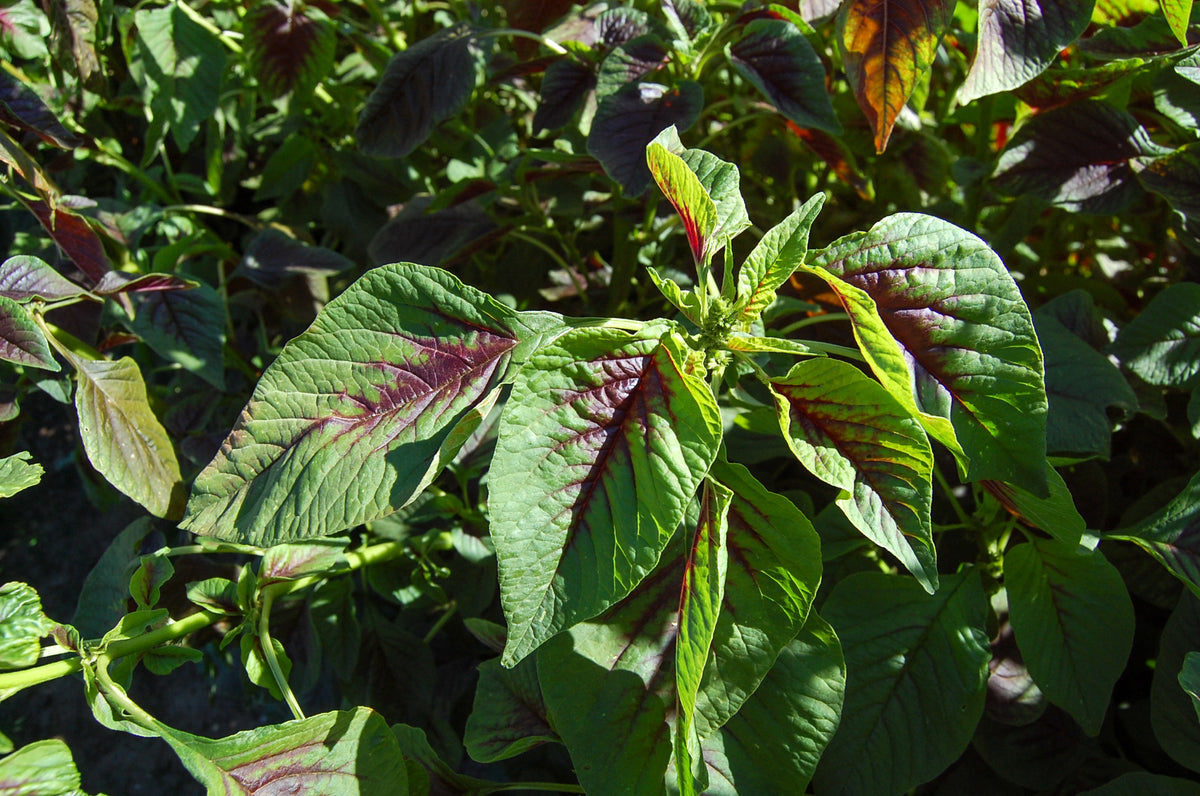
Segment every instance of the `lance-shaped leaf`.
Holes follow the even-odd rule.
[[[1155,558],[1200,598],[1200,473],[1191,479],[1183,491],[1162,508],[1131,527],[1106,534],[1106,538],[1121,539],[1135,543]]]
[[[546,707],[539,682],[536,658],[529,657],[510,669],[502,667],[498,658],[481,663],[472,711],[467,721],[463,739],[466,750],[472,759],[481,762],[494,762],[512,757],[544,743],[558,741],[558,736],[548,723]]]
[[[183,488],[178,462],[169,437],[149,406],[146,388],[140,369],[134,360],[128,357],[115,361],[85,359],[71,354],[68,359],[76,371],[78,384],[75,399],[82,441],[89,460],[108,482],[156,516],[176,518],[182,508]]]
[[[679,156],[666,149],[661,143],[653,142],[647,147],[646,158],[651,174],[682,220],[694,261],[698,267],[708,262],[713,254],[713,231],[717,222],[717,212],[715,204],[696,175]]]
[[[938,44],[948,25],[955,5],[947,0],[846,0],[839,13],[837,39],[849,81],[874,133],[876,152],[884,151],[895,123],[903,107],[932,63]]]
[[[1047,407],[1041,353],[1030,314],[1017,286],[997,255],[977,237],[940,219],[914,214],[898,214],[880,221],[868,231],[841,238],[815,258],[815,263],[838,278],[828,281],[844,302],[861,349],[877,377],[902,404],[920,411],[926,432],[969,461],[960,460],[969,480],[991,478],[1015,484],[1045,497],[1045,430]]]
[[[472,407],[496,388],[522,341],[534,346],[538,337],[515,313],[479,291],[466,287],[446,271],[409,264],[397,264],[372,270],[325,307],[308,330],[289,343],[263,375],[235,428],[194,484],[183,524],[194,532],[252,544],[265,545],[327,535],[388,514],[409,502],[421,487],[445,439]]]
[[[99,282],[111,269],[111,265],[98,235],[82,217],[70,211],[60,203],[53,207],[41,200],[22,200],[35,215],[47,233],[69,259],[92,281]]]
[[[634,337],[615,330],[580,330],[568,333],[528,361],[500,423],[499,438],[489,477],[491,533],[496,546],[502,600],[509,628],[503,663],[512,665],[561,630],[600,613],[625,596],[653,568],[715,456],[722,435],[718,410],[707,384],[684,370],[688,350],[668,332]]]
[[[42,611],[40,598],[34,588],[25,583],[9,582],[0,586],[0,670],[25,668],[36,663],[40,655],[40,639],[50,634],[56,625]]]
[[[8,73],[0,73],[0,121],[22,132],[31,132],[43,141],[65,149],[74,148],[82,143],[78,136],[66,129],[32,89]]]
[[[965,104],[983,96],[1017,88],[1038,75],[1051,64],[1063,48],[1075,41],[1090,23],[1095,0],[984,0],[979,4],[978,45],[970,71],[958,94],[958,101]]]
[[[36,298],[50,301],[77,296],[85,292],[83,288],[68,280],[41,259],[30,256],[18,256],[9,258],[0,264],[0,296],[21,302]]]
[[[1185,591],[1163,628],[1152,681],[1150,697],[1151,721],[1154,735],[1164,750],[1176,761],[1194,771],[1200,771],[1200,723],[1192,699],[1182,687],[1179,678],[1188,654],[1200,649],[1200,601],[1193,593]]]
[[[332,23],[318,7],[296,3],[281,3],[269,0],[252,5],[242,21],[250,72],[268,96],[277,97],[298,89],[309,91],[333,69],[336,46],[336,31]]]
[[[218,389],[224,389],[224,372],[223,351],[225,339],[225,309],[221,297],[214,288],[204,285],[189,290],[173,291],[155,291],[142,294],[135,302],[135,314],[129,328],[147,343],[153,350],[199,376]]]
[[[40,482],[44,470],[40,464],[30,461],[32,455],[27,451],[22,451],[0,459],[0,498],[10,497]]]
[[[1142,193],[1129,162],[1140,156],[1164,154],[1165,150],[1155,144],[1133,116],[1101,101],[1086,100],[1040,113],[1027,120],[1008,143],[1000,156],[992,178],[994,186],[1003,193],[1014,196],[1029,194],[1069,210],[1103,214],[1119,212]],[[1080,130],[1088,130],[1086,137],[1074,133]]]
[[[708,767],[710,786],[706,793],[727,796],[755,793],[803,793],[823,752],[838,726],[845,689],[846,669],[841,646],[831,627],[813,612],[799,635],[782,650],[760,685],[727,725],[703,742],[704,759]]]
[[[18,176],[26,181],[39,193],[44,196],[56,195],[59,191],[36,160],[32,157],[10,136],[0,127],[0,162],[9,166]]]
[[[11,299],[0,296],[0,360],[52,371],[59,371],[62,367],[55,359],[44,334],[35,319],[26,308]]]
[[[1128,368],[1148,383],[1156,386],[1171,387],[1191,386],[1200,372],[1200,285],[1190,282],[1181,282],[1168,287],[1156,295],[1134,319],[1122,329],[1108,350]]]
[[[639,195],[649,184],[651,176],[646,160],[646,146],[664,129],[672,125],[685,130],[696,120],[703,104],[703,91],[700,85],[692,81],[682,81],[672,88],[652,83],[637,83],[626,86],[599,103],[587,141],[587,152],[599,161],[609,176],[620,184],[627,195]]]
[[[76,796],[82,793],[80,789],[81,779],[68,746],[59,738],[33,742],[0,759],[0,793],[15,796]]]
[[[846,691],[841,723],[818,765],[815,780],[817,792],[828,794],[868,794],[901,793],[939,774],[965,750],[983,711],[990,652],[986,628],[989,606],[978,574],[971,569],[943,579],[938,593],[929,596],[913,581],[877,573],[852,574],[836,586],[821,610],[841,640],[847,667]]]
[[[423,143],[440,123],[458,113],[469,99],[476,85],[478,54],[472,39],[472,30],[465,24],[443,30],[409,47],[391,59],[378,85],[369,97],[355,131],[355,138],[364,153],[382,157],[405,157]]]
[[[90,291],[98,295],[114,295],[122,293],[150,293],[164,291],[188,290],[199,286],[199,283],[172,274],[152,273],[135,276],[116,271],[108,271]]]
[[[937,587],[936,555],[930,522],[933,456],[926,434],[916,418],[878,383],[848,363],[823,357],[798,364],[782,379],[773,380],[769,385],[776,398],[781,428],[795,455],[813,475],[843,491],[836,503],[860,532],[898,557],[931,594]]]
[[[1187,47],[1189,43],[1187,34],[1192,12],[1193,0],[1159,0],[1159,4],[1172,32],[1182,47]]]
[[[1097,550],[1080,556],[1077,546],[1054,540],[1037,539],[1010,549],[1004,557],[1004,576],[1009,599],[1010,619],[1028,671],[1049,700],[1068,711],[1090,736],[1098,734],[1110,701],[1113,687],[1122,672],[1133,644],[1134,620],[1133,606],[1120,574]]]
[[[754,19],[745,26],[739,37],[725,47],[726,55],[739,73],[768,98],[787,119],[804,128],[815,128],[836,134],[842,131],[825,85],[826,75],[819,56],[799,29],[789,21],[782,19]]]
[[[775,298],[777,289],[783,285],[803,262],[808,250],[808,240],[812,224],[823,206],[826,198],[824,194],[816,194],[763,236],[742,264],[738,273],[737,299],[735,307],[739,312],[739,319],[744,327],[752,324]]]

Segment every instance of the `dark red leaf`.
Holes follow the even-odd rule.
[[[533,125],[535,132],[542,130],[555,130],[567,123],[582,104],[587,94],[596,84],[596,76],[591,68],[571,58],[567,57],[556,61],[547,68],[541,86],[539,104],[534,116]]]
[[[568,12],[574,4],[571,0],[501,0],[507,13],[508,23],[511,27],[536,33],[540,33]],[[523,38],[513,39],[513,45],[519,58],[524,59],[530,57],[538,46],[537,42]]]
[[[496,231],[498,227],[476,202],[468,202],[426,214],[429,199],[424,198],[408,202],[403,211],[389,221],[373,238],[368,247],[368,252],[375,263],[410,262],[426,265],[436,265],[450,259],[467,247]]]
[[[236,272],[265,287],[278,288],[291,276],[300,274],[321,275],[332,275],[349,269],[354,265],[351,260],[326,248],[307,244],[275,229],[267,228],[255,235],[248,245]]]
[[[18,130],[31,132],[43,141],[62,148],[74,148],[82,143],[80,138],[65,128],[34,91],[5,72],[0,69],[0,121]]]
[[[316,9],[306,8],[299,3],[278,3],[272,0],[253,6],[242,21],[251,71],[266,94],[279,97],[303,86],[314,84],[332,70],[336,46],[336,32],[323,13]]]
[[[773,19],[756,19],[747,24],[742,35],[728,47],[728,55],[735,67],[772,102],[785,117],[799,125],[837,133],[842,131],[825,86],[825,70],[817,53],[799,30],[789,21]]]
[[[98,282],[113,269],[98,235],[88,224],[84,218],[69,211],[60,204],[54,208],[40,200],[25,200],[26,205],[37,217],[47,232],[68,258],[87,276],[94,282]]]
[[[194,288],[197,284],[172,274],[155,273],[136,276],[115,271],[110,271],[103,276],[91,291],[101,295],[113,295],[119,293],[143,293],[182,290]]]

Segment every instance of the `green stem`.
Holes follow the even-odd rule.
[[[107,668],[110,661],[107,655],[100,655],[93,670],[99,688],[103,693],[104,697],[110,704],[120,708],[127,716],[131,720],[148,730],[161,736],[164,725],[134,702],[119,685],[113,682]]]
[[[264,590],[259,623],[259,636],[265,658],[275,681],[285,701],[295,718],[299,720],[306,718],[294,693],[291,688],[278,660],[269,629],[269,618],[275,595]]]
[[[232,220],[239,222],[255,231],[261,230],[263,225],[256,220],[241,214],[231,212],[222,208],[199,204],[176,204],[162,208],[165,215],[173,212],[184,213],[197,213],[211,215]]]
[[[456,601],[452,600],[447,608],[423,638],[421,643],[428,645],[436,635],[456,612],[458,607]]]
[[[849,320],[850,316],[845,313],[824,313],[822,314],[813,316],[799,320],[783,328],[778,334],[782,337],[786,337],[798,330],[812,325],[825,322]]]
[[[150,650],[185,637],[224,618],[224,615],[201,609],[196,613],[191,614],[155,630],[133,638],[117,640],[107,646],[103,653],[109,658],[113,659]]]
[[[401,557],[405,551],[404,542],[383,542],[378,544],[346,552],[344,556],[347,560],[347,566],[334,571],[314,574],[290,580],[272,583],[262,588],[261,594],[270,595],[272,600],[301,591],[319,583],[364,567]]]
[[[239,55],[243,52],[243,48],[234,38],[237,34],[222,29],[218,27],[198,12],[191,8],[189,4],[181,1],[176,3],[177,7],[193,21],[215,36],[232,52]]]
[[[954,494],[951,486],[939,468],[935,466],[933,469],[933,473],[939,485],[942,489],[954,512],[960,524],[966,527],[973,527],[975,524],[970,516],[965,510],[958,499]]]
[[[96,162],[116,168],[137,181],[144,187],[149,190],[164,204],[170,204],[177,201],[159,182],[151,178],[122,155],[106,148],[105,143],[101,140],[96,140],[97,152],[93,157]]]
[[[541,782],[518,782],[501,784],[481,790],[483,794],[507,791],[522,791],[520,790],[586,794],[586,791],[581,786],[563,783]]]
[[[40,314],[34,313],[34,318],[53,347],[65,357],[73,356],[96,361],[105,359],[102,355],[94,349],[68,333],[47,321]]]
[[[82,670],[82,661],[78,658],[71,658],[17,671],[0,673],[0,696],[11,691],[15,692],[32,686],[51,681]]]
[[[803,344],[816,351],[820,351],[829,354],[834,354],[848,358],[860,362],[866,362],[865,358],[859,349],[815,340],[805,340]]]
[[[518,29],[505,28],[477,33],[473,36],[479,39],[492,37],[507,36],[530,39],[538,42],[558,55],[565,55],[569,52],[558,43],[536,33]]]

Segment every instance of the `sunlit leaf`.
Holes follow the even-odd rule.
[[[850,313],[856,337],[875,375],[903,405],[920,412],[926,432],[969,460],[963,463],[969,480],[989,478],[1014,483],[1038,495],[1045,495],[1045,428],[1047,407],[1041,355],[1029,310],[1001,259],[975,236],[938,218],[902,213],[880,221],[868,231],[839,239],[812,261],[838,278],[830,282]]]
[[[1108,350],[1128,368],[1148,383],[1158,386],[1183,387],[1192,385],[1200,371],[1200,283],[1181,282],[1169,286],[1155,296],[1133,320],[1123,328]]]
[[[1010,549],[1004,557],[1004,572],[1009,601],[1010,618],[1025,662],[1035,681],[1050,700],[1067,710],[1090,735],[1098,734],[1111,698],[1113,686],[1123,670],[1133,643],[1134,616],[1132,603],[1119,573],[1097,550],[1082,555],[1075,546],[1053,540],[1037,539]]]
[[[840,638],[846,661],[846,690],[841,722],[816,770],[815,783],[818,794],[879,794],[904,792],[940,773],[964,752],[983,712],[990,650],[986,631],[989,607],[978,573],[968,568],[959,574],[943,577],[938,593],[929,596],[914,580],[874,573],[853,574],[838,583],[821,610]]]
[[[157,291],[141,294],[134,303],[135,313],[129,327],[157,353],[199,376],[218,389],[224,389],[224,374],[223,351],[225,339],[225,309],[221,296],[211,287],[205,285],[188,290],[174,291]]]
[[[84,448],[93,466],[115,487],[156,516],[176,518],[182,509],[183,486],[178,463],[169,437],[149,406],[145,383],[138,365],[128,356],[116,361],[85,359],[71,354],[69,359],[77,374],[78,384],[75,401]]]
[[[1122,539],[1135,543],[1155,558],[1196,595],[1200,596],[1200,515],[1200,475],[1195,475],[1182,492],[1160,509],[1130,527],[1106,534],[1106,538]]]
[[[298,89],[309,90],[333,70],[336,46],[336,32],[334,26],[319,8],[298,3],[280,3],[273,0],[263,0],[252,5],[242,21],[250,72],[268,96],[277,97]]]
[[[42,226],[67,257],[87,276],[94,282],[100,281],[111,269],[111,264],[98,235],[88,224],[83,217],[70,211],[60,203],[53,208],[42,200],[25,200],[25,204],[35,214]]]
[[[34,589],[26,583],[10,582],[0,585],[0,670],[26,668],[38,662],[41,647],[40,640],[51,632],[57,625],[42,612],[40,597]]]
[[[62,367],[54,357],[44,333],[34,318],[26,308],[12,299],[0,296],[0,360],[57,372]]]
[[[647,148],[646,155],[648,166],[655,181],[681,218],[694,261],[698,265],[703,265],[711,258],[713,246],[713,230],[716,225],[717,213],[715,204],[696,175],[679,156],[671,152],[658,142],[652,142]]]
[[[478,53],[472,39],[472,31],[467,25],[457,25],[443,30],[410,46],[391,59],[379,83],[368,99],[355,131],[355,137],[363,153],[382,157],[405,157],[421,145],[441,122],[457,114],[467,102],[476,85]]]
[[[596,18],[596,33],[599,40],[608,48],[615,48],[637,37],[650,32],[651,28],[650,18],[644,10],[626,6],[616,6],[602,11]]]
[[[500,435],[489,476],[491,532],[496,548],[502,600],[509,628],[504,663],[512,665],[561,630],[601,612],[621,599],[653,568],[714,457],[720,440],[720,420],[709,386],[683,370],[687,352],[669,333],[634,337],[619,331],[586,329],[570,332],[530,359],[514,389],[500,423]]]
[[[447,272],[410,264],[395,264],[370,271],[322,310],[310,329],[289,343],[261,378],[236,427],[213,460],[196,479],[183,524],[194,532],[261,545],[328,535],[387,514],[405,505],[423,485],[443,443],[460,419],[497,386],[523,340],[534,346],[537,335],[512,311],[478,291],[468,288]]]
[[[60,739],[54,738],[31,743],[0,759],[0,792],[8,796],[77,796],[83,792],[79,790],[81,780],[70,750],[66,743]]]
[[[83,288],[68,280],[41,259],[31,256],[14,256],[0,263],[0,296],[22,302],[35,298],[51,301],[77,296],[84,292]]]
[[[480,762],[493,762],[509,758],[542,744],[557,741],[558,737],[548,723],[546,707],[542,695],[535,658],[527,658],[511,669],[502,667],[498,658],[481,663],[472,711],[467,720],[463,741],[470,758]]]
[[[1192,697],[1182,687],[1180,677],[1187,656],[1200,648],[1200,600],[1191,592],[1185,591],[1162,630],[1150,692],[1151,723],[1155,738],[1171,758],[1194,771],[1200,771],[1200,719],[1197,715]]]
[[[1194,0],[1159,0],[1159,4],[1172,32],[1183,47],[1187,47],[1189,43],[1187,34]]]
[[[288,544],[272,546],[264,554],[261,560],[258,575],[258,585],[264,586],[274,582],[291,580],[310,574],[326,573],[345,566],[346,562],[344,552],[349,540],[344,538],[338,538],[305,544]]]
[[[54,50],[56,66],[77,77],[85,85],[94,91],[100,90],[103,85],[103,72],[96,48],[97,30],[101,25],[99,12],[94,0],[44,0],[42,6],[51,24],[51,44]]]
[[[743,324],[753,323],[775,298],[777,289],[783,285],[803,262],[808,250],[808,241],[810,229],[826,198],[824,194],[816,194],[763,236],[743,262],[738,273],[737,299],[735,306],[739,311],[739,318]]]
[[[31,461],[31,454],[27,451],[22,451],[0,459],[0,498],[7,498],[39,483],[45,471],[40,464]]]
[[[639,36],[620,45],[607,54],[601,62],[596,78],[596,92],[598,97],[602,99],[662,67],[669,59],[670,53],[661,40],[653,34]]]
[[[128,592],[140,610],[157,607],[161,595],[161,588],[174,574],[174,567],[167,555],[160,553],[141,556],[139,565],[129,580]]]
[[[44,142],[67,149],[79,146],[82,142],[77,136],[62,125],[33,89],[6,72],[0,72],[0,123],[4,123],[17,130],[31,132]]]
[[[845,0],[839,13],[837,41],[851,86],[873,132],[877,153],[884,150],[900,112],[933,62],[936,49],[950,21],[955,3],[946,0]]]
[[[980,97],[1019,87],[1045,70],[1054,60],[1062,49],[1073,42],[1086,28],[1091,20],[1095,0],[982,0],[979,5],[978,45],[970,71],[958,94],[959,103],[968,103]]]
[[[823,64],[810,43],[790,21],[778,19],[755,19],[747,24],[736,39],[726,46],[726,55],[740,74],[768,98],[787,119],[804,128],[816,128],[832,133],[841,133],[841,128],[825,85],[826,76]]]

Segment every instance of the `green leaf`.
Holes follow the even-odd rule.
[[[826,74],[820,57],[801,31],[787,19],[754,19],[744,26],[739,36],[725,47],[725,55],[741,75],[772,102],[783,116],[802,128],[813,128],[836,134],[841,133],[841,127],[826,88]]]
[[[80,788],[81,779],[68,746],[60,739],[55,738],[35,742],[24,746],[0,760],[0,792],[8,796],[76,796],[81,793]]]
[[[22,302],[35,298],[51,301],[74,297],[84,293],[84,289],[62,276],[48,264],[39,258],[30,256],[17,256],[6,259],[0,266],[0,296]]]
[[[425,484],[444,442],[461,420],[499,385],[513,360],[538,344],[542,336],[512,311],[444,271],[411,264],[396,264],[371,270],[321,311],[311,328],[287,344],[261,378],[241,418],[213,461],[197,477],[182,525],[194,532],[263,546],[332,534],[383,516],[406,505]]]
[[[824,194],[816,194],[763,236],[742,264],[738,273],[737,301],[734,308],[739,311],[738,319],[745,326],[752,324],[775,298],[776,292],[802,264],[807,253],[810,229],[826,198]]]
[[[1169,154],[1151,160],[1137,173],[1137,177],[1145,188],[1163,197],[1173,209],[1183,217],[1185,229],[1200,222],[1200,142],[1191,142],[1180,147]]]
[[[990,652],[986,627],[989,608],[978,573],[969,570],[943,578],[938,593],[929,596],[915,581],[876,573],[858,573],[837,584],[821,611],[836,630],[846,656],[846,690],[841,722],[814,775],[816,791],[825,794],[878,794],[903,792],[939,774],[965,750],[983,711]]]
[[[1083,792],[1080,796],[1126,796],[1131,793],[1140,796],[1200,796],[1200,784],[1190,780],[1141,771],[1126,773],[1100,787]]]
[[[1187,34],[1193,5],[1192,0],[1159,0],[1159,4],[1172,32],[1182,47],[1187,47],[1189,43]]]
[[[57,372],[62,367],[55,359],[45,336],[32,314],[14,300],[0,296],[0,360]]]
[[[982,0],[979,5],[978,45],[970,71],[958,93],[958,102],[965,104],[981,97],[1017,88],[1041,73],[1056,59],[1060,51],[1075,41],[1090,23],[1095,0]]]
[[[310,574],[328,573],[346,565],[345,550],[349,543],[348,538],[337,538],[306,544],[288,544],[273,546],[265,552],[261,560],[258,577],[260,587],[276,582],[291,580]]]
[[[368,98],[355,131],[355,137],[361,150],[369,156],[404,158],[426,141],[437,125],[454,116],[466,105],[477,83],[480,53],[473,41],[473,31],[465,24],[457,24],[411,45],[390,60],[378,85]]]
[[[783,649],[756,691],[721,730],[703,741],[704,758],[709,767],[710,794],[733,796],[740,794],[803,793],[839,722],[846,681],[846,668],[840,644],[831,627],[813,612],[799,635]]]
[[[282,701],[284,697],[282,688],[267,659],[262,637],[247,632],[240,635],[240,651],[242,664],[249,681],[267,690],[274,699]],[[292,663],[279,639],[272,637],[270,640],[283,681],[287,683],[292,667]]]
[[[717,219],[716,206],[697,176],[690,170],[682,159],[657,142],[653,142],[647,147],[646,156],[648,165],[653,178],[679,215],[683,223],[694,261],[698,265],[703,265],[711,259],[713,252],[713,232]]]
[[[128,524],[107,547],[84,581],[71,623],[84,638],[99,638],[125,615],[130,593],[129,586],[134,563],[139,561],[143,539],[153,531],[153,521],[146,516]]]
[[[1200,719],[1200,652],[1191,651],[1185,656],[1183,665],[1178,677],[1179,684],[1192,700],[1192,705]]]
[[[846,0],[839,11],[837,40],[850,84],[874,134],[876,152],[883,152],[902,109],[932,65],[938,45],[950,22],[955,4],[946,0]]]
[[[539,682],[536,658],[529,657],[510,669],[501,666],[499,659],[491,659],[479,665],[479,676],[472,711],[467,720],[463,741],[468,754],[476,761],[486,763],[507,759],[544,743],[558,741],[558,736],[548,723],[546,707]]]
[[[404,756],[408,775],[409,791],[415,796],[427,796],[431,793],[440,793],[443,786],[451,793],[467,794],[492,792],[497,783],[459,774],[444,762],[430,744],[423,730],[403,724],[394,724],[392,731]]]
[[[188,290],[157,291],[140,294],[134,302],[135,314],[129,327],[157,353],[199,376],[219,390],[225,387],[223,353],[225,338],[225,305],[216,290],[205,284]]]
[[[72,354],[67,356],[76,371],[78,383],[75,399],[83,445],[90,461],[109,483],[158,517],[177,517],[182,505],[182,479],[174,450],[165,430],[150,408],[145,385],[138,365],[128,356],[116,361],[83,359]]]
[[[1151,723],[1156,740],[1172,759],[1194,771],[1200,772],[1200,725],[1193,697],[1186,691],[1182,681],[1184,665],[1189,655],[1200,649],[1200,601],[1192,593],[1185,591],[1163,628],[1150,691]]]
[[[1156,295],[1130,323],[1122,329],[1108,349],[1126,367],[1150,384],[1165,387],[1190,387],[1200,372],[1200,283],[1180,282],[1169,286]]]
[[[214,31],[204,26],[174,4],[162,8],[138,10],[134,15],[139,69],[135,71],[155,126],[164,131],[169,129],[180,150],[186,151],[194,138],[217,109],[226,59],[225,48]]]
[[[186,587],[186,596],[190,602],[208,611],[228,615],[237,615],[239,611],[236,585],[232,580],[225,578],[209,578],[188,583]]]
[[[128,590],[138,607],[142,609],[152,608],[157,605],[161,596],[161,588],[174,574],[174,567],[165,550],[141,557],[139,566],[130,580]]]
[[[0,498],[7,498],[39,483],[44,473],[42,466],[35,462],[31,463],[31,454],[27,451],[22,451],[0,459]]]
[[[881,386],[848,363],[824,358],[798,363],[785,378],[773,380],[769,385],[776,398],[781,429],[798,459],[814,476],[842,490],[836,504],[863,534],[898,557],[930,594],[937,590],[938,576],[930,521],[933,453],[920,422]]]
[[[1134,624],[1133,606],[1119,573],[1097,550],[1082,556],[1077,547],[1054,540],[1036,540],[1010,549],[1004,557],[1005,582],[1009,599],[1010,620],[1029,672],[1050,701],[1067,710],[1090,736],[1098,733],[1105,716],[1115,682],[1123,670],[1132,647]]]
[[[660,275],[656,269],[651,266],[647,266],[646,271],[652,282],[669,302],[674,306],[687,318],[698,326],[702,323],[703,309],[700,304],[700,300],[695,290],[685,292],[681,286],[671,278]]]
[[[42,612],[40,598],[35,590],[25,583],[9,582],[0,587],[0,669],[17,669],[32,666],[38,661],[40,654],[40,640],[51,632],[57,625]]]
[[[1200,521],[1200,474],[1196,474],[1183,491],[1162,508],[1130,527],[1106,534],[1105,538],[1121,539],[1135,543],[1156,559],[1196,595],[1200,597]]]
[[[1025,520],[1028,524],[1041,529],[1068,546],[1079,546],[1086,529],[1086,523],[1075,507],[1073,498],[1066,484],[1056,470],[1047,466],[1047,477],[1050,493],[1048,498],[1039,498],[1018,487],[995,481],[982,481],[982,485],[1005,506],[1008,511]]]
[[[708,385],[683,369],[689,352],[672,335],[632,337],[616,330],[583,329],[568,333],[530,359],[515,386],[500,423],[499,440],[489,476],[491,531],[496,546],[502,602],[509,627],[504,663],[511,666],[560,630],[596,615],[621,599],[652,569],[714,457],[721,438],[720,416]]]
[[[1030,313],[1016,285],[999,257],[975,236],[938,218],[900,213],[880,221],[867,232],[852,234],[833,243],[813,260],[818,272],[841,297],[850,316],[857,341],[874,373],[893,396],[920,415],[927,432],[956,453],[969,481],[990,478],[1011,482],[1035,494],[1046,496],[1045,453],[1046,400],[1042,357]]]
[[[252,5],[242,20],[249,71],[269,98],[279,97],[295,90],[299,93],[311,93],[315,86],[334,69],[338,31],[322,10],[314,5],[268,2]]]

